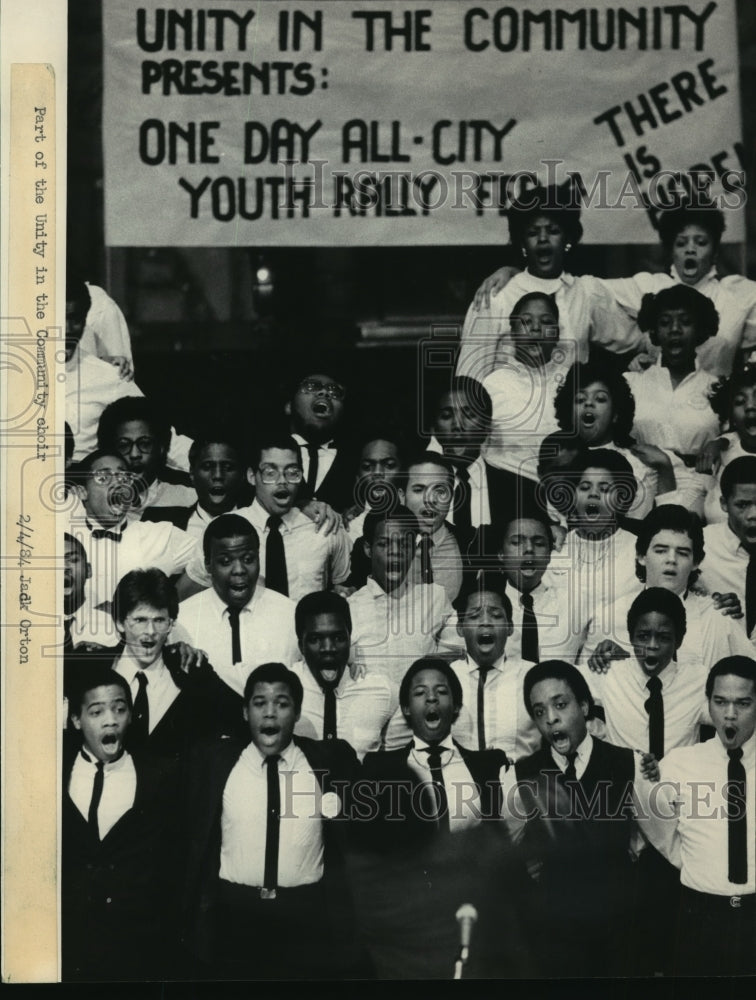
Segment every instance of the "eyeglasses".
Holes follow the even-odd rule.
[[[125,621],[133,629],[137,631],[145,631],[151,624],[156,632],[167,632],[172,625],[172,621],[169,617],[163,616],[145,617],[147,616],[128,616]]]
[[[104,486],[108,486],[115,482],[121,485],[127,485],[132,483],[135,478],[134,473],[127,470],[120,470],[116,471],[108,470],[95,470],[90,473],[92,479],[99,485]]]
[[[273,484],[277,482],[281,476],[287,483],[294,484],[300,483],[303,479],[303,473],[302,469],[296,466],[288,466],[282,470],[275,466],[269,465],[261,465],[258,470],[261,479],[264,484]]]
[[[340,401],[344,400],[346,394],[344,388],[335,382],[325,383],[316,380],[308,379],[299,384],[298,390],[304,394],[310,394],[323,393],[328,397]]]
[[[136,440],[128,439],[119,439],[116,444],[118,452],[122,454],[129,453],[135,444],[141,454],[146,454],[151,451],[155,444],[155,439],[150,437],[143,437]]]

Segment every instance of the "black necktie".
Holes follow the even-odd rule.
[[[479,668],[479,672],[477,694],[477,712],[478,744],[479,750],[486,750],[485,717],[485,687],[488,671]]]
[[[521,653],[522,659],[535,663],[539,663],[539,648],[538,625],[533,608],[533,597],[531,593],[521,593],[520,600],[523,609],[522,624]]]
[[[96,770],[93,785],[92,796],[90,802],[88,814],[88,823],[96,839],[100,839],[98,820],[98,811],[103,792],[104,782],[104,763],[99,760],[95,762]]]
[[[575,763],[578,755],[576,751],[565,754],[567,761],[567,766],[565,770],[561,775],[561,778],[564,783],[576,781],[577,780],[576,767]]]
[[[73,650],[74,646],[72,636],[71,634],[72,630],[73,619],[67,617],[64,621],[64,652],[69,652]]]
[[[468,469],[461,466],[456,471],[458,481],[455,488],[453,501],[454,525],[460,547],[466,547],[471,539],[473,532],[471,510],[471,499],[470,476]]]
[[[228,617],[232,634],[232,665],[242,661],[240,634],[240,609],[231,607],[228,607]]]
[[[314,494],[316,487],[319,465],[319,448],[317,444],[307,442],[306,447],[309,461],[308,463],[307,488],[310,493]]]
[[[328,684],[324,684],[322,688],[324,696],[324,713],[323,740],[335,739],[337,734],[337,710],[335,690],[335,685]]]
[[[649,692],[649,698],[645,701],[644,705],[649,717],[649,751],[660,761],[664,755],[664,704],[662,692],[662,682],[659,677],[653,676],[647,681],[646,686]]]
[[[280,794],[278,765],[279,755],[266,756],[265,763],[267,767],[267,814],[264,871],[264,889],[275,890],[277,885],[280,817]]]
[[[729,760],[727,774],[728,781],[726,805],[728,820],[728,878],[731,883],[743,884],[748,881],[746,795],[746,772],[741,759],[743,755],[742,748],[727,750]]]
[[[138,685],[138,691],[134,700],[130,730],[130,735],[133,740],[142,742],[146,740],[149,734],[149,704],[147,694],[148,679],[143,671],[139,671],[135,674]]]
[[[746,624],[746,629],[749,637],[756,623],[756,551],[750,555],[746,576],[745,602]]]
[[[447,794],[444,782],[441,764],[441,751],[446,747],[430,747],[426,749],[434,793],[434,804],[439,831],[448,832],[450,828],[450,824]]]
[[[433,575],[433,570],[431,560],[431,551],[433,542],[429,535],[423,534],[420,539],[420,550],[421,582],[424,584],[431,584],[434,582]]]
[[[265,585],[267,589],[276,591],[284,596],[289,596],[286,560],[283,539],[280,531],[282,519],[279,515],[271,515],[267,521],[267,527]]]

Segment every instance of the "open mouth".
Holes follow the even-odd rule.
[[[556,731],[551,733],[549,739],[556,750],[564,754],[565,754],[571,749],[571,741],[568,735],[561,731]]]
[[[279,489],[274,492],[273,496],[276,501],[281,504],[287,504],[290,498],[290,494],[288,490],[283,489]]]
[[[329,403],[326,400],[321,399],[314,401],[311,408],[314,415],[318,417],[325,417],[330,416],[332,411]]]
[[[589,503],[585,505],[585,516],[592,519],[597,519],[601,514],[601,509],[599,505],[595,503]]]
[[[477,632],[477,643],[482,652],[489,651],[495,645],[496,639],[496,635],[493,630],[488,629]]]
[[[724,729],[725,736],[728,741],[732,741],[737,736],[737,731],[735,727],[731,726],[726,726]]]
[[[107,733],[101,738],[102,747],[111,752],[117,750],[119,746],[119,736],[115,733]]]
[[[273,739],[279,735],[280,731],[279,727],[275,725],[271,724],[267,724],[260,727],[260,734],[265,737],[269,739]]]
[[[426,727],[430,730],[435,730],[441,725],[441,717],[438,711],[434,709],[429,709],[425,715],[425,721]]]
[[[694,258],[686,258],[683,264],[683,271],[686,276],[690,276],[694,274],[698,271],[699,266],[698,261]]]

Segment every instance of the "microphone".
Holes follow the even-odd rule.
[[[471,904],[467,903],[460,906],[456,913],[456,919],[459,925],[460,939],[460,963],[466,962],[468,957],[473,927],[479,917],[476,908]]]

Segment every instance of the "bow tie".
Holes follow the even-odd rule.
[[[125,527],[125,522],[119,525],[117,532],[100,528],[95,528],[87,519],[86,524],[91,534],[92,539],[96,540],[101,539],[107,539],[119,544],[122,539],[122,534]]]

